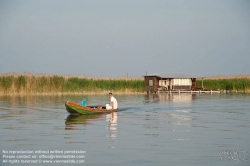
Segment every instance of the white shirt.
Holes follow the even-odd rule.
[[[110,99],[110,106],[112,107],[111,103],[113,102],[113,104],[114,108],[112,109],[117,109],[118,108],[118,104],[116,99],[112,96]]]

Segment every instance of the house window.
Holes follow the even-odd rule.
[[[149,86],[153,86],[153,80],[149,80]]]
[[[169,80],[159,80],[159,86],[169,86]]]
[[[176,85],[185,85],[188,86],[186,85],[191,86],[192,84],[192,83],[191,79],[173,79],[173,84]]]

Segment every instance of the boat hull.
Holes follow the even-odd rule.
[[[108,110],[107,111],[106,106],[82,106],[78,104],[68,101],[66,101],[65,104],[66,110],[71,114],[84,114],[82,115],[89,114],[105,113],[109,113],[117,111],[119,109],[114,109]]]

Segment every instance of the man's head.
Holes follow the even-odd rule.
[[[109,92],[109,97],[112,97],[112,92]]]

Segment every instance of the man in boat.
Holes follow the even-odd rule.
[[[110,104],[106,104],[106,109],[117,109],[118,108],[118,104],[116,99],[115,98],[112,94],[112,92],[109,93],[110,100]]]

